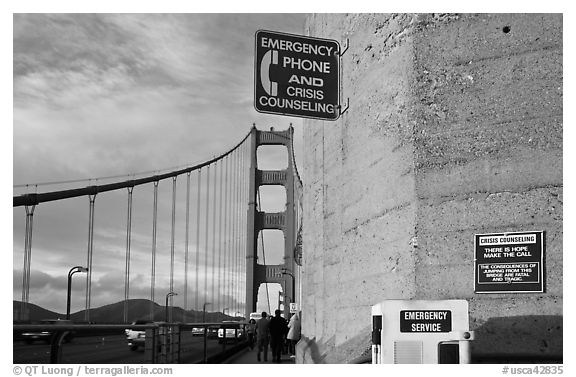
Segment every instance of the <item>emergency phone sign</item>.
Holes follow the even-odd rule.
[[[339,59],[340,47],[337,41],[262,30],[258,30],[256,34],[255,59],[255,109],[259,112],[325,120],[335,120],[340,116],[339,93]]]

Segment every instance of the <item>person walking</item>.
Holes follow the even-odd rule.
[[[260,353],[263,352],[264,361],[268,361],[268,355],[269,329],[270,323],[267,318],[267,314],[264,310],[262,313],[262,318],[256,322],[256,335],[258,352],[257,353],[257,359],[259,363],[261,359]]]
[[[298,313],[295,313],[290,319],[288,326],[289,330],[288,333],[287,338],[290,343],[290,357],[293,358],[295,357],[295,348],[296,344],[299,340],[301,335],[301,325]]]
[[[281,355],[285,337],[288,331],[286,320],[281,316],[281,310],[277,309],[275,312],[275,316],[270,320],[269,330],[270,334],[270,344],[272,348],[272,356],[274,362],[280,363]]]
[[[254,348],[255,338],[256,325],[256,321],[254,319],[250,319],[246,327],[248,338],[249,346],[251,350]]]

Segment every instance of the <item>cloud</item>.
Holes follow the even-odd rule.
[[[264,128],[275,125],[280,129],[297,120],[265,115],[255,112],[252,105],[254,32],[260,28],[299,33],[302,27],[304,15],[229,14],[15,14],[14,19],[13,60],[13,179],[15,184],[73,180],[131,174],[199,163],[225,152],[245,136],[254,121]],[[62,280],[71,266],[87,264],[88,199],[84,197],[38,205],[35,210],[32,255],[31,302],[62,307]],[[98,194],[95,203],[95,228],[93,282],[93,304],[106,304],[123,299],[125,258],[127,193],[123,190],[116,193]],[[131,294],[149,296],[152,217],[152,184],[135,188],[132,239]],[[161,182],[158,221],[158,291],[164,291],[169,285],[169,272],[171,182]],[[23,255],[25,211],[20,207],[13,210],[14,298],[20,297]],[[182,284],[184,239],[184,178],[178,178],[176,245],[177,284]],[[16,187],[13,195],[62,189],[71,185]],[[204,241],[197,247],[202,267],[207,248]],[[192,226],[190,254],[196,256],[195,230]],[[80,187],[102,181],[86,181],[71,186]],[[196,188],[193,176],[191,197],[196,200]],[[80,282],[75,289],[83,289]]]

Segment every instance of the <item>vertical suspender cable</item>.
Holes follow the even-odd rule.
[[[244,300],[244,308],[243,312],[246,313],[248,304],[246,300],[247,280],[246,282],[247,264],[246,262],[247,258],[247,232],[248,226],[247,222],[243,219],[244,229],[242,233],[243,241],[243,245],[242,249],[243,255],[242,266],[243,270],[242,274],[243,284],[242,296]],[[245,147],[244,170],[244,198],[243,203],[244,207],[241,216],[244,219],[246,219],[246,214],[248,210],[248,201],[249,181],[250,177],[249,170],[249,162],[248,162],[250,155],[250,144],[246,143]]]
[[[239,257],[239,253],[240,231],[241,224],[239,216],[241,188],[242,184],[241,175],[242,147],[238,149],[239,156],[237,166],[237,174],[238,178],[237,191],[236,196],[237,194],[236,219],[237,224],[236,243],[235,261],[236,269],[236,285],[235,289],[236,303],[236,311],[240,313],[240,299],[239,294],[240,280],[239,267],[240,269]]]
[[[127,188],[128,192],[127,216],[126,239],[126,249],[125,272],[125,286],[124,309],[124,323],[128,323],[128,305],[129,295],[130,273],[130,260],[131,238],[132,207],[133,186]]]
[[[215,293],[215,263],[216,257],[215,253],[216,249],[216,228],[217,210],[216,212],[217,196],[216,194],[217,190],[217,177],[218,161],[216,161],[214,165],[214,171],[213,200],[212,233],[212,250],[211,254],[212,258],[211,279],[211,301],[213,304],[213,308],[218,312],[218,307],[216,306]]]
[[[218,256],[218,267],[217,290],[217,308],[225,308],[221,304],[221,273],[222,265],[221,267],[222,247],[222,223],[224,214],[223,213],[224,204],[223,201],[223,194],[224,182],[223,180],[224,166],[221,165],[224,164],[224,160],[221,160],[220,172],[219,197],[219,225]]]
[[[169,292],[173,292],[174,288],[174,264],[175,242],[175,222],[176,200],[176,185],[177,177],[175,176],[171,179],[173,180],[172,201],[171,224],[171,248],[170,271],[170,287]],[[169,316],[168,321],[172,322],[173,295],[170,295],[169,299],[170,301]]]
[[[236,169],[237,180],[236,191],[236,211],[235,215],[236,219],[236,225],[235,248],[235,284],[236,307],[236,311],[239,312],[240,310],[239,304],[240,305],[238,292],[239,288],[239,264],[238,260],[239,254],[239,239],[240,219],[238,215],[240,206],[240,191],[241,184],[240,177],[241,169],[240,171],[241,161],[241,147],[238,150],[238,157]]]
[[[240,268],[239,255],[239,250],[241,223],[239,213],[241,202],[241,189],[242,185],[241,174],[242,150],[242,146],[239,149],[239,156],[237,170],[238,177],[237,192],[237,207],[236,214],[237,224],[236,247],[236,258],[235,262],[236,266],[236,287],[235,291],[237,306],[237,312],[240,312],[240,297],[239,293],[240,287],[240,276],[239,272]]]
[[[198,300],[199,288],[199,265],[200,243],[200,229],[201,207],[201,191],[202,171],[200,168],[198,171],[197,203],[196,233],[196,247],[195,270],[195,309],[198,310],[200,308]]]
[[[150,320],[154,320],[154,312],[155,290],[155,281],[156,259],[156,249],[157,227],[157,218],[158,196],[158,187],[159,181],[155,181],[153,184],[154,189],[153,206],[153,215],[152,238],[152,244],[151,267],[151,274],[150,309]]]
[[[235,196],[236,182],[235,169],[236,165],[237,155],[236,150],[233,154],[233,157],[231,169],[231,177],[232,181],[231,188],[231,198],[230,215],[231,225],[230,232],[229,255],[229,269],[230,279],[229,284],[230,308],[232,311],[234,308],[234,299],[233,295],[234,277],[234,266],[233,259],[234,245],[235,223],[234,214],[235,202],[234,200]]]
[[[24,255],[23,281],[22,294],[22,298],[20,314],[20,320],[29,319],[28,313],[29,293],[30,279],[31,257],[32,234],[33,224],[33,216],[35,205],[25,206],[26,216],[25,242]]]
[[[96,194],[90,194],[89,197],[89,219],[88,240],[87,263],[88,272],[87,270],[86,291],[86,297],[85,318],[85,322],[90,322],[91,287],[92,264],[93,250],[93,242],[94,214],[94,205]]]
[[[184,322],[187,322],[186,316],[186,312],[188,309],[188,276],[189,254],[189,223],[190,201],[190,180],[191,172],[187,172],[186,197],[186,215],[185,220],[186,224],[185,235],[185,250],[184,283],[184,308],[185,312],[184,317]]]
[[[235,170],[236,181],[235,190],[235,226],[234,249],[234,277],[235,286],[234,284],[235,307],[235,311],[238,312],[239,311],[238,292],[238,246],[239,222],[238,216],[240,185],[240,175],[239,177],[240,169],[240,148],[237,151],[237,158]]]
[[[246,216],[247,208],[247,192],[248,188],[247,185],[249,177],[247,170],[247,156],[249,155],[248,142],[244,146],[243,171],[243,190],[242,209],[240,214],[242,221],[243,227],[241,234],[242,243],[241,248],[241,274],[242,288],[240,292],[243,302],[242,312],[246,313],[247,309],[246,294],[245,295],[246,289],[246,244],[247,224],[245,220]]]
[[[207,302],[208,282],[207,278],[208,274],[207,275],[208,263],[208,257],[209,253],[208,252],[209,230],[209,218],[210,210],[209,206],[210,192],[210,164],[207,167],[207,175],[206,198],[206,213],[205,244],[204,255],[205,253],[204,276],[204,298],[205,296],[204,302]]]
[[[228,179],[229,173],[229,156],[226,156],[225,175],[225,195],[224,218],[224,261],[223,274],[224,272],[223,281],[223,293],[224,302],[223,304],[226,308],[228,303],[227,296],[227,288],[228,276],[227,272],[228,262],[227,257],[228,233],[227,235],[228,227],[228,223],[229,191],[229,183]]]
[[[231,238],[233,222],[231,216],[232,210],[233,184],[233,172],[234,152],[229,156],[228,183],[229,187],[228,192],[227,214],[226,215],[227,224],[226,245],[226,253],[225,258],[226,262],[226,273],[225,292],[227,306],[231,312],[232,309],[232,301],[230,295],[230,287],[232,282],[231,269],[230,252],[231,254]]]

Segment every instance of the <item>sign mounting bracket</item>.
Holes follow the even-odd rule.
[[[345,47],[342,51],[339,51],[339,56],[342,57],[346,52],[349,48],[350,47],[349,42],[349,38],[346,38],[346,42]]]
[[[342,111],[342,105],[339,105],[340,112],[340,116],[344,114],[349,108],[349,97],[348,99],[347,97],[346,106]]]

